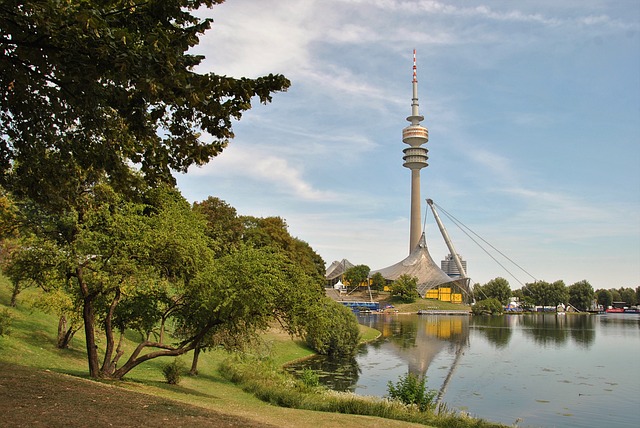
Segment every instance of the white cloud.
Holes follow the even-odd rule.
[[[224,177],[246,186],[249,179],[255,185],[263,186],[265,192],[276,188],[277,192],[307,201],[318,201],[329,202],[337,200],[338,196],[335,192],[318,189],[305,180],[302,168],[286,159],[255,148],[246,148],[236,142],[234,146],[229,147],[213,161],[202,167],[193,167],[187,173],[193,177]]]

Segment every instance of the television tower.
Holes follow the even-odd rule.
[[[403,150],[404,155],[403,158],[404,162],[403,166],[411,170],[411,204],[410,227],[410,243],[409,254],[413,251],[418,244],[422,233],[421,220],[420,172],[420,169],[428,166],[427,159],[428,150],[420,146],[428,142],[428,130],[419,123],[425,119],[419,113],[416,57],[416,51],[414,48],[413,53],[413,74],[412,87],[413,91],[411,109],[411,115],[406,120],[410,122],[410,125],[403,129],[402,134],[404,143],[410,146]]]

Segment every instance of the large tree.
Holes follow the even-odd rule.
[[[568,292],[563,280],[558,280],[552,283],[544,281],[538,281],[526,284],[522,289],[525,296],[531,298],[535,305],[548,306],[556,306],[561,303],[568,303]]]
[[[285,90],[290,82],[280,74],[248,79],[198,73],[196,69],[204,57],[187,53],[212,23],[191,13],[200,7],[218,5],[222,0],[88,0],[82,1],[32,0],[21,1],[7,0],[0,7],[0,183],[35,214],[27,217],[36,220],[22,226],[44,245],[52,246],[60,260],[49,258],[47,282],[62,281],[74,288],[81,301],[91,376],[113,376],[119,353],[111,336],[107,335],[104,362],[99,366],[94,327],[102,323],[108,333],[126,328],[125,303],[136,299],[139,304],[127,306],[136,313],[138,329],[150,325],[148,316],[168,317],[180,301],[179,294],[196,272],[192,259],[205,253],[207,237],[186,241],[174,230],[171,215],[166,222],[159,217],[169,206],[143,200],[149,196],[144,184],[173,183],[172,171],[186,171],[190,165],[202,165],[221,152],[233,136],[231,121],[239,119],[255,97],[269,103],[273,92]],[[193,340],[177,349],[162,349],[167,356],[189,351]],[[155,298],[159,305],[144,305]],[[38,249],[25,244],[22,249]]]
[[[420,296],[417,290],[417,278],[411,276],[407,274],[403,274],[398,278],[391,284],[390,291],[391,295],[399,299],[404,302],[410,303],[413,302],[420,297]]]
[[[609,290],[604,289],[600,289],[596,291],[596,293],[597,303],[603,307],[605,309],[606,309],[611,306],[613,301],[612,294]]]
[[[503,305],[507,305],[512,295],[512,291],[507,280],[500,277],[498,277],[491,280],[483,286],[476,284],[474,287],[474,295],[477,300],[494,299],[498,300]]]
[[[207,221],[207,226],[206,233],[211,239],[217,256],[226,255],[233,249],[238,247],[241,241],[243,230],[243,225],[242,220],[238,217],[236,209],[217,197],[210,196],[206,200],[193,203],[193,209],[203,215]]]
[[[172,181],[171,170],[184,171],[192,164],[204,164],[223,150],[233,136],[231,121],[240,118],[256,95],[261,102],[269,102],[274,91],[286,90],[290,82],[280,74],[248,79],[197,73],[196,68],[204,57],[187,53],[211,25],[211,20],[198,18],[190,11],[220,3],[224,0],[96,0],[74,1],[42,0],[6,0],[0,7],[0,165],[3,183],[19,195],[25,194],[37,202],[64,209],[85,183],[106,172],[113,184],[123,191],[130,186],[130,164],[137,164],[149,182]]]
[[[356,265],[346,270],[343,276],[343,279],[347,285],[353,289],[358,289],[362,284],[366,285],[367,283],[370,270],[369,266],[365,265]]]
[[[587,280],[583,280],[570,285],[568,288],[569,299],[568,300],[570,304],[576,308],[581,311],[585,311],[589,310],[592,305],[595,295],[594,289]]]
[[[242,241],[246,244],[255,248],[270,247],[284,253],[289,259],[297,264],[304,270],[306,274],[316,278],[319,284],[324,284],[325,263],[323,259],[317,254],[309,244],[296,237],[294,237],[289,233],[286,221],[280,217],[269,217],[261,218],[250,216],[240,216],[243,225],[242,236]]]

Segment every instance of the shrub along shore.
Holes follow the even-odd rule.
[[[284,372],[281,365],[314,354],[301,341],[293,340],[285,333],[275,330],[265,333],[261,345],[239,357],[217,349],[200,355],[199,376],[183,376],[176,385],[168,384],[162,372],[174,359],[153,359],[133,370],[123,381],[107,382],[88,381],[85,345],[82,337],[74,338],[69,349],[56,348],[57,318],[30,307],[29,293],[24,293],[16,308],[9,308],[9,285],[4,277],[0,281],[0,311],[10,315],[9,327],[0,338],[0,410],[3,425],[12,426],[77,426],[90,424],[95,426],[122,425],[164,426],[168,423],[179,426],[188,424],[200,426],[242,426],[339,427],[369,424],[379,427],[428,426],[467,427],[491,427],[500,425],[455,414],[442,407],[440,416],[433,412],[421,412],[409,406],[376,398],[331,392],[319,387],[312,387]],[[361,330],[363,340],[374,340],[379,332],[365,327]],[[178,358],[182,367],[190,364],[190,354]],[[134,345],[125,340],[124,347]]]

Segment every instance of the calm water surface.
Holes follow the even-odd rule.
[[[323,358],[312,359],[294,368],[298,370],[309,367],[320,371],[323,382],[331,388],[366,395],[383,396],[387,394],[387,382],[395,382],[408,372],[426,375],[428,387],[442,392],[442,400],[450,407],[493,421],[530,427],[640,427],[640,316],[631,314],[609,315],[572,315],[558,316],[553,314],[508,315],[497,317],[390,315],[373,314],[359,316],[359,321],[382,332],[380,339],[362,348],[353,360],[333,362]]]

